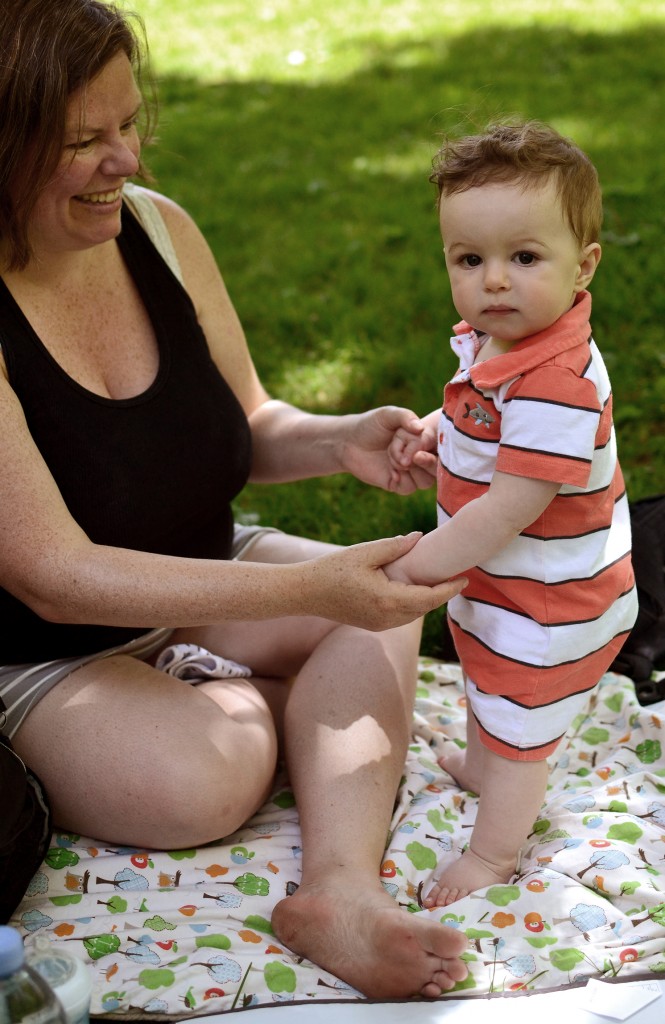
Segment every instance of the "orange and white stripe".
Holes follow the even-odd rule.
[[[469,586],[448,604],[448,614],[458,653],[468,679],[471,705],[485,745],[511,759],[540,759],[552,752],[571,719],[616,656],[636,618],[637,600],[631,561],[630,518],[612,422],[612,398],[609,376],[589,330],[590,296],[583,292],[575,306],[548,330],[515,345],[507,355],[464,367],[446,387],[439,432],[438,517],[443,524],[468,502],[486,492],[496,469],[511,474],[561,482],[561,489],[542,515],[500,553],[467,573]],[[452,342],[457,351],[473,351],[473,345]]]

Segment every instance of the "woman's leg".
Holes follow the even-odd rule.
[[[296,679],[287,710],[286,727],[288,765],[301,823],[303,854],[301,887],[277,905],[272,920],[277,935],[288,947],[322,966],[372,998],[399,998],[419,994],[435,997],[468,974],[459,956],[468,944],[464,935],[435,921],[427,914],[406,914],[380,884],[379,870],[410,733],[420,627],[412,625],[378,635],[340,626],[322,642]]]
[[[272,783],[276,761],[277,742],[271,714],[257,690],[244,679],[190,686],[130,657],[118,656],[87,664],[61,681],[33,708],[13,740],[17,751],[42,779],[52,804],[54,821],[62,828],[111,843],[161,849],[195,846],[217,839],[235,830],[263,803]]]
[[[313,618],[225,624],[220,627],[179,631],[171,640],[195,642],[253,668],[260,689],[284,697],[277,681],[295,676],[285,714],[286,752],[300,816],[304,851],[302,884],[295,894],[277,905],[273,920],[279,940],[374,998],[438,995],[468,974],[459,956],[467,944],[463,934],[434,921],[427,913],[412,915],[399,908],[380,883],[379,869],[409,736],[420,633],[419,623],[383,633],[372,633]],[[57,685],[31,712],[15,738],[17,749],[42,777],[54,800],[58,824],[111,842],[165,848],[200,844],[233,831],[260,805],[272,781],[276,752],[275,731],[263,697],[247,680],[234,680],[191,687],[132,659],[119,657],[85,666]],[[270,534],[253,545],[249,557],[258,561],[297,561],[330,548]]]
[[[240,628],[189,632],[185,638],[249,665],[266,677],[278,656],[280,674],[294,676],[286,709],[284,728],[287,762],[300,819],[303,851],[301,884],[295,894],[278,903],[272,923],[281,941],[372,998],[398,998],[420,993],[433,998],[467,976],[467,967],[458,957],[468,944],[464,934],[435,922],[427,913],[412,915],[399,908],[381,885],[379,871],[410,734],[421,629],[420,622],[379,634],[314,619],[296,623],[294,632],[286,619],[280,621],[277,637],[248,623]],[[246,556],[257,561],[296,561],[331,548],[281,535],[270,535],[258,541]]]
[[[120,655],[92,662],[66,676],[33,707],[13,739],[18,753],[37,772],[48,792],[57,826],[110,843],[160,849],[194,846],[218,839],[236,830],[262,804],[272,785],[277,757],[277,726],[281,728],[280,711],[289,692],[285,680],[298,669],[315,645],[335,624],[313,619],[282,619],[264,623],[229,623],[203,636],[192,630],[177,631],[168,643],[191,639],[233,657],[237,648],[236,660],[269,667],[274,677],[212,681],[192,687],[134,658]],[[289,561],[307,557],[307,543],[291,537],[283,552]]]

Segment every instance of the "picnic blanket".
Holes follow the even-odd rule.
[[[622,676],[607,674],[553,757],[546,800],[523,849],[519,875],[506,884],[473,893],[450,907],[425,911],[421,901],[438,863],[458,856],[467,843],[477,809],[477,796],[463,792],[437,765],[437,755],[465,742],[466,712],[460,667],[421,658],[411,742],[380,873],[384,886],[406,913],[427,913],[467,934],[469,977],[451,993],[456,997],[550,990],[577,984],[591,977],[617,980],[665,976],[665,798],[664,717],[637,702],[633,682]],[[270,927],[273,904],[298,886],[301,854],[298,813],[285,775],[278,775],[271,798],[240,831],[218,843],[192,850],[154,851],[109,846],[92,838],[55,832],[50,850],[11,922],[24,934],[27,948],[40,933],[66,946],[88,962],[94,978],[92,1014],[114,1018],[172,1019],[275,1004],[363,999],[359,992],[280,945]]]

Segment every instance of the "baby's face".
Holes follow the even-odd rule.
[[[583,289],[590,278],[581,271],[585,254],[564,217],[552,180],[526,190],[515,184],[492,183],[440,198],[440,223],[447,269],[450,277],[453,298],[458,314],[474,328],[502,341],[513,343],[548,327],[572,306],[575,294]]]

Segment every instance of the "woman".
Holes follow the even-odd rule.
[[[303,868],[301,888],[276,908],[272,924],[280,940],[371,996],[437,995],[465,976],[463,936],[428,919],[402,913],[381,887],[377,871],[408,741],[420,628],[415,620],[459,591],[462,582],[426,589],[390,584],[379,567],[410,549],[416,537],[394,538],[343,550],[265,530],[234,533],[230,503],[248,479],[271,483],[347,471],[368,482],[404,493],[429,482],[425,459],[400,473],[390,469],[387,448],[397,428],[423,429],[408,410],[387,408],[349,417],[316,417],[269,398],[258,379],[243,334],[208,246],[186,212],[157,193],[139,193],[163,223],[185,286],[181,286],[122,197],[126,181],[140,172],[139,46],[127,18],[112,6],[92,0],[7,0],[0,15],[0,100],[4,123],[0,151],[0,312],[2,445],[0,531],[0,614],[5,625],[0,685],[16,749],[43,779],[59,826],[112,842],[164,849],[202,844],[234,831],[263,803],[273,779],[280,727],[302,826]],[[185,642],[249,667],[253,676],[190,686],[153,666],[161,651]]]

